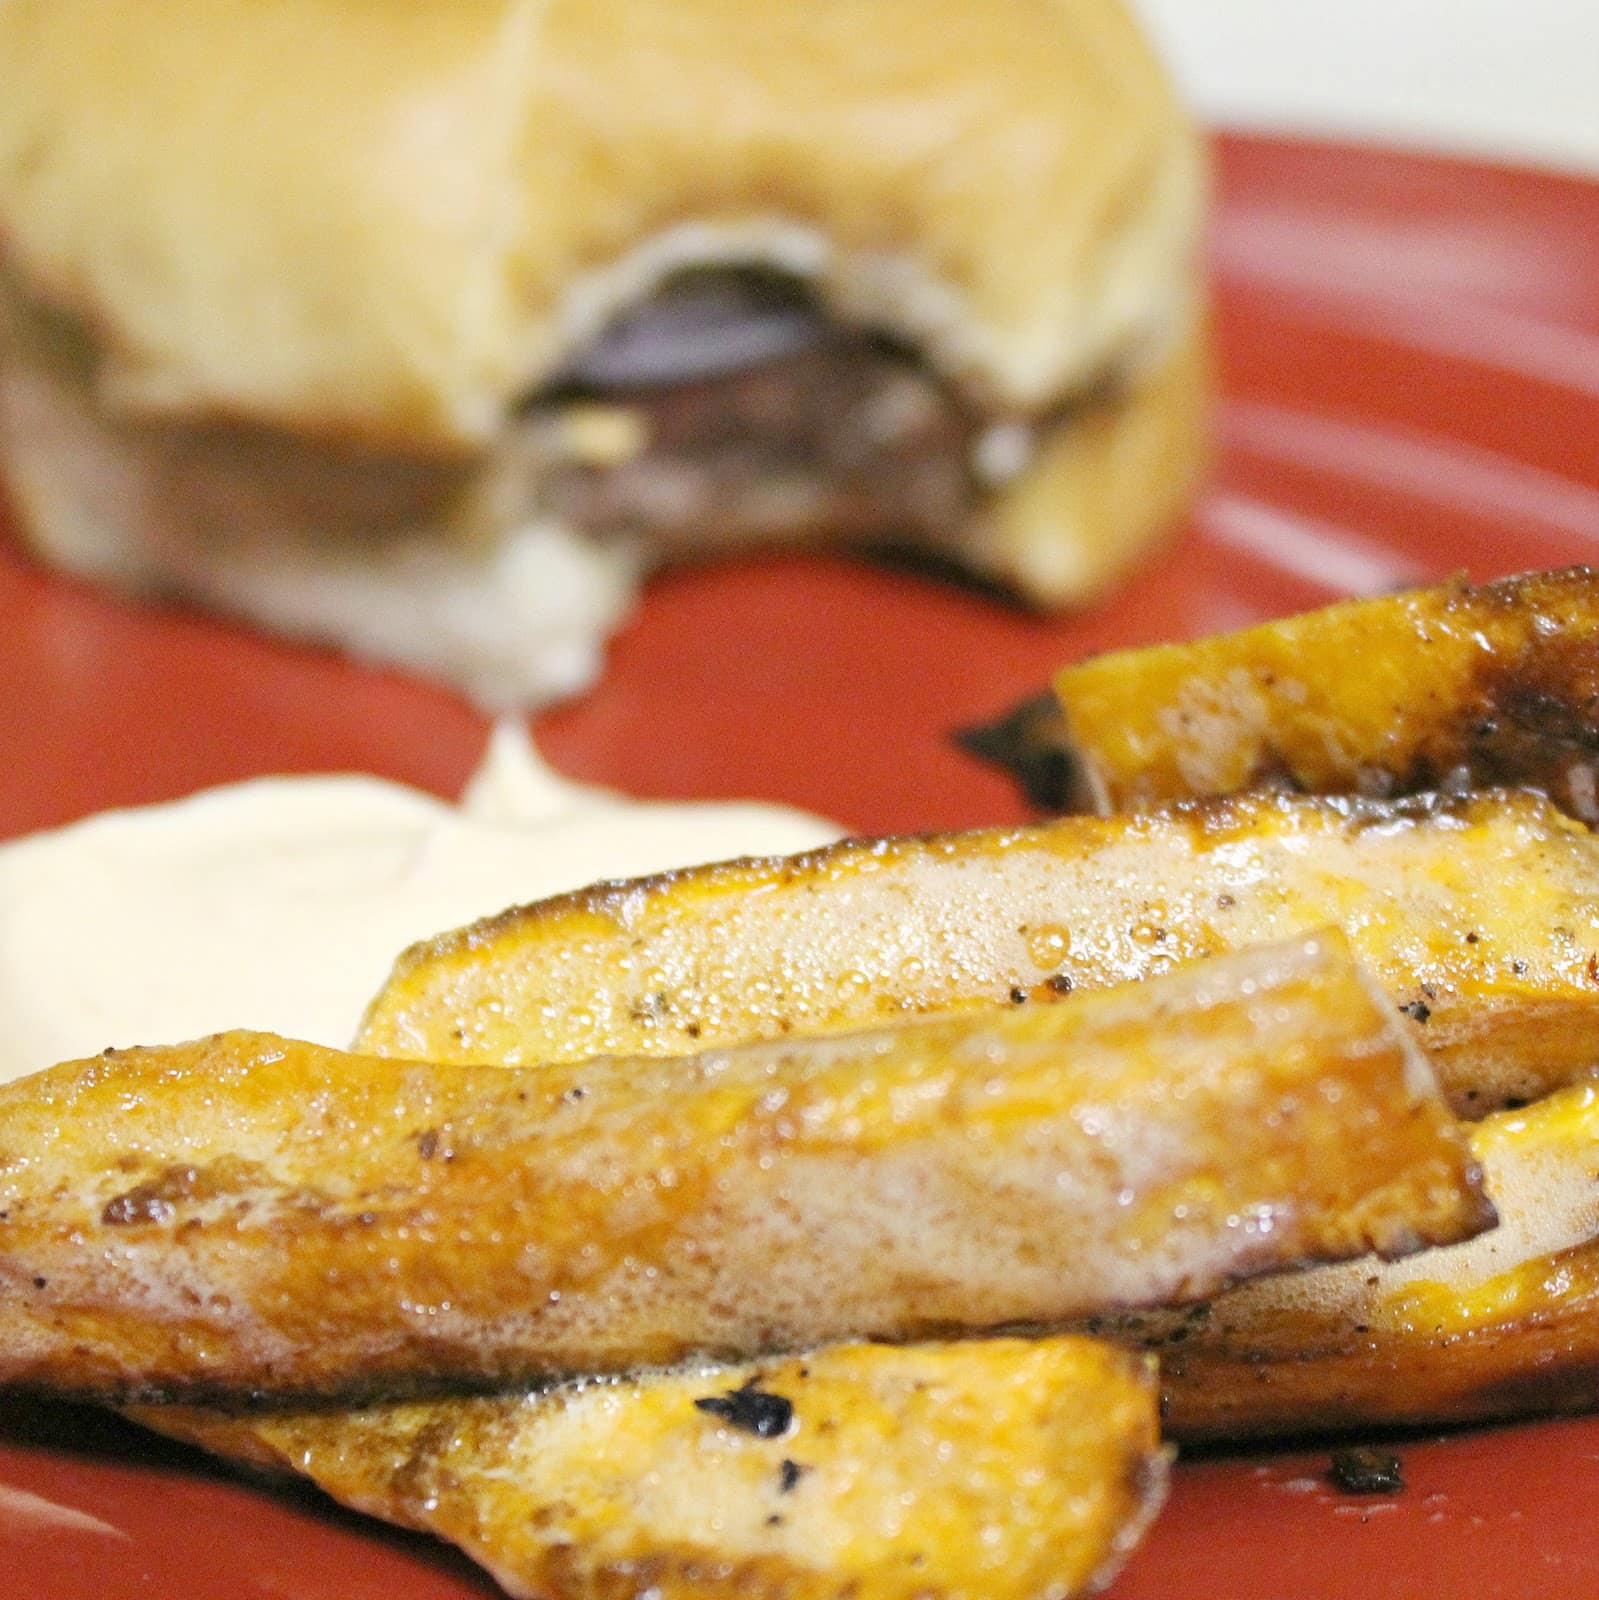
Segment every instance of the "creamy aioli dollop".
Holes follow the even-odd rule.
[[[497,726],[483,762],[455,807],[407,787],[367,776],[264,778],[210,790],[177,802],[109,813],[0,846],[0,1082],[114,1046],[175,1042],[234,1027],[261,1029],[337,1047],[345,1047],[399,952],[414,941],[505,908],[607,878],[628,877],[737,855],[790,853],[836,839],[839,828],[798,811],[750,802],[646,803],[563,780],[543,765],[519,724]]]

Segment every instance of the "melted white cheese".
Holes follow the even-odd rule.
[[[233,1027],[262,1029],[333,1046],[347,1046],[365,1007],[405,945],[510,906],[595,882],[740,855],[790,853],[837,838],[837,827],[781,807],[737,803],[642,803],[560,779],[541,763],[518,725],[497,727],[484,761],[455,807],[407,787],[364,776],[267,778],[219,788],[171,804],[114,812],[0,846],[0,1082],[114,1046],[174,1042]]]

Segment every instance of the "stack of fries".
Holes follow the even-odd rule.
[[[453,1539],[517,1595],[563,1600],[633,1596],[1068,1597],[1108,1581],[1161,1503],[1171,1442],[1478,1419],[1588,1406],[1599,1396],[1599,1083],[1599,842],[1590,834],[1599,748],[1599,580],[1582,571],[1365,601],[1216,640],[1104,658],[1062,673],[1051,700],[979,741],[1105,814],[943,837],[849,842],[802,857],[731,863],[591,890],[515,910],[407,951],[345,1054],[256,1033],[115,1053],[0,1087],[0,1384],[102,1401],[230,1458],[302,1472],[346,1504]]]

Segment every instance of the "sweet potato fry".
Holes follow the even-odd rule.
[[[1354,601],[1196,642],[1105,654],[1063,670],[1051,695],[1028,703],[999,724],[962,735],[969,749],[1011,769],[1044,808],[1115,812],[1183,798],[1269,787],[1386,797],[1451,786],[1530,785],[1587,823],[1599,820],[1599,575],[1587,567],[1511,578],[1474,588],[1461,581],[1403,594]]]
[[[1161,1354],[1167,1429],[1182,1440],[1227,1439],[1396,1425],[1437,1425],[1591,1408],[1599,1398],[1599,1084],[1585,1082],[1523,1110],[1499,1112],[1474,1126],[1472,1138],[1502,1223],[1478,1240],[1390,1264],[1358,1263],[1245,1285],[1184,1313],[1123,1318],[1106,1328],[1113,1336],[1148,1345]]]
[[[715,1044],[877,1023],[901,1015],[1130,982],[1197,958],[1341,923],[1359,959],[1425,1028],[1442,1085],[1457,1111],[1469,1116],[1564,1085],[1599,1061],[1599,840],[1535,795],[1498,793],[1454,800],[1394,802],[1256,795],[1185,805],[1141,817],[1073,818],[1030,828],[844,844],[790,859],[738,862],[592,889],[509,912],[409,950],[370,1009],[356,1049],[439,1060],[528,1064],[610,1053],[677,1055]]]
[[[1191,1299],[1259,1270],[1461,1239],[1492,1222],[1473,1161],[1412,1038],[1331,935],[1237,955],[1066,1006],[995,1009],[886,1030],[708,1052],[692,1062],[605,1059],[557,1069],[463,1068],[348,1055],[250,1033],[95,1058],[0,1088],[0,1380],[117,1400],[212,1397],[249,1391],[342,1395],[624,1370],[706,1354],[743,1355],[864,1336],[903,1339]]]
[[[832,1600],[846,1592],[861,1600],[1064,1600],[1108,1581],[1159,1506],[1166,1486],[1152,1375],[1141,1360],[1088,1340],[1055,1337],[904,1347],[856,1345],[752,1365],[660,1373],[503,1397],[395,1404],[346,1413],[305,1411],[237,1416],[167,1407],[137,1411],[138,1420],[236,1459],[296,1469],[343,1503],[457,1542],[513,1595],[542,1600],[606,1600],[649,1593],[663,1600]]]

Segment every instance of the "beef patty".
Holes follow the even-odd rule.
[[[591,534],[637,534],[652,548],[677,556],[743,542],[796,538],[824,532],[844,540],[910,541],[951,532],[966,520],[978,488],[972,457],[983,427],[957,396],[908,351],[868,332],[839,327],[803,287],[776,274],[741,270],[696,272],[671,283],[614,325],[526,406],[514,447],[538,482],[541,507]]]

